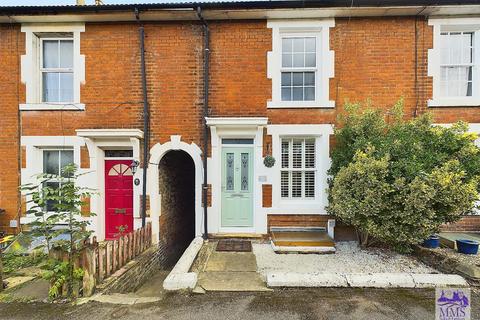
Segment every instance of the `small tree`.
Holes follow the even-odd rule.
[[[360,105],[348,105],[346,109],[348,113],[341,118],[340,125],[335,131],[337,143],[332,155],[331,179],[329,192],[330,204],[327,210],[341,220],[355,227],[362,245],[371,245],[373,239],[387,243],[400,250],[408,251],[411,244],[418,243],[439,229],[441,224],[457,221],[462,215],[471,211],[478,197],[478,181],[480,166],[480,152],[474,143],[476,136],[467,132],[467,124],[459,123],[449,128],[432,125],[432,117],[428,114],[409,121],[403,120],[401,101],[385,117],[379,110],[367,109],[360,111]]]
[[[30,199],[31,207],[26,214],[32,214],[37,218],[30,224],[33,236],[42,236],[45,240],[44,246],[50,255],[52,248],[58,249],[67,254],[67,261],[52,260],[50,264],[50,269],[45,273],[45,277],[51,281],[50,297],[57,297],[62,287],[66,284],[67,292],[67,297],[71,297],[73,293],[74,282],[81,278],[82,270],[74,267],[74,261],[82,248],[83,243],[93,232],[88,230],[89,221],[81,218],[81,207],[84,203],[83,199],[89,198],[94,190],[80,186],[76,183],[81,174],[77,174],[77,168],[73,165],[68,165],[62,168],[62,173],[58,175],[48,174],[38,174],[36,183],[24,185],[22,189]],[[89,213],[90,217],[95,214]]]

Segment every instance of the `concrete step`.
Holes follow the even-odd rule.
[[[234,272],[228,271],[226,272],[203,272],[199,274],[198,282],[197,285],[202,287],[205,291],[217,291],[244,292],[267,291],[272,291],[272,289],[267,288],[266,285],[259,274],[255,272]]]

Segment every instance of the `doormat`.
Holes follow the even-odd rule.
[[[243,240],[219,240],[218,245],[217,243],[216,251],[224,251],[243,252],[251,252],[252,248],[251,241]]]

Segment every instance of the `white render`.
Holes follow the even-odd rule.
[[[22,168],[21,173],[21,184],[36,182],[35,176],[43,172],[43,149],[69,149],[73,150],[74,158],[74,164],[78,166],[79,173],[84,174],[79,177],[78,183],[82,186],[91,188],[95,190],[95,194],[91,195],[90,210],[97,215],[93,217],[83,217],[83,219],[91,221],[90,228],[99,241],[105,239],[105,222],[104,173],[104,163],[105,161],[104,150],[111,148],[121,148],[132,149],[133,153],[132,161],[140,159],[140,140],[143,136],[143,132],[136,129],[87,129],[77,130],[77,136],[21,136],[21,145],[25,147],[26,151],[26,168]],[[140,205],[140,197],[142,190],[142,182],[139,186],[134,186],[133,192],[134,220],[134,229],[141,228]],[[87,145],[90,161],[90,168],[80,168],[80,148]],[[34,217],[31,216],[21,217],[20,224],[25,224],[33,221]],[[142,180],[142,171],[140,168],[133,177]],[[27,204],[28,210],[32,204]]]
[[[105,239],[105,179],[104,175],[105,159],[105,154],[104,150],[111,148],[120,148],[132,149],[133,153],[131,160],[140,160],[140,139],[143,138],[143,132],[137,129],[77,129],[77,136],[82,138],[88,149],[90,161],[90,168],[85,170],[88,172],[89,182],[88,187],[94,188],[99,193],[91,197],[91,211],[97,214],[94,218],[93,224],[96,236],[100,240]],[[133,185],[133,225],[134,229],[140,228],[142,223],[140,212],[140,196],[142,192],[142,175],[143,169],[139,168],[133,177],[133,179],[139,178],[140,182],[139,186]]]
[[[21,184],[35,183],[37,182],[36,175],[43,173],[43,149],[56,149],[61,148],[73,150],[74,158],[74,164],[80,167],[80,147],[85,144],[82,138],[74,136],[21,136],[21,146],[26,148],[26,167],[21,169]],[[20,223],[25,224],[33,221],[35,217],[31,216],[20,217]],[[85,186],[89,185],[89,178],[86,176],[82,176],[79,182]],[[29,210],[33,204],[27,202],[26,209]],[[30,200],[28,197],[26,200]]]
[[[24,111],[33,110],[78,110],[80,111],[85,109],[85,105],[81,103],[80,94],[80,86],[85,83],[85,56],[80,54],[80,33],[85,31],[85,23],[42,23],[34,24],[26,23],[22,24],[21,31],[25,33],[26,39],[26,54],[21,56],[21,80],[26,86],[26,104],[19,104],[19,109]],[[70,103],[42,103],[39,68],[40,59],[39,61],[40,50],[39,39],[34,33],[54,33],[56,32],[69,32],[73,33],[73,43],[74,47],[73,51],[74,57],[73,67],[74,71],[74,95],[73,93],[74,100]]]
[[[267,20],[267,27],[272,29],[272,50],[267,53],[267,77],[272,80],[272,99],[266,103],[268,108],[333,108],[336,102],[329,100],[329,80],[334,77],[334,52],[330,48],[330,39],[329,35],[330,29],[335,26],[335,20],[332,18],[328,19],[304,20]],[[282,58],[281,55],[281,38],[282,34],[297,35],[301,36],[310,35],[314,35],[319,41],[318,45],[317,58],[318,70],[316,74],[316,97],[315,101],[281,101],[281,77],[280,70]]]

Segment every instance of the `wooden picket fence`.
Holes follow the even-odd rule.
[[[123,235],[114,240],[97,242],[95,237],[84,242],[84,248],[80,256],[80,266],[84,269],[83,286],[83,295],[88,296],[92,295],[96,286],[100,284],[123,266],[150,247],[152,243],[152,232],[150,221],[146,226]]]

